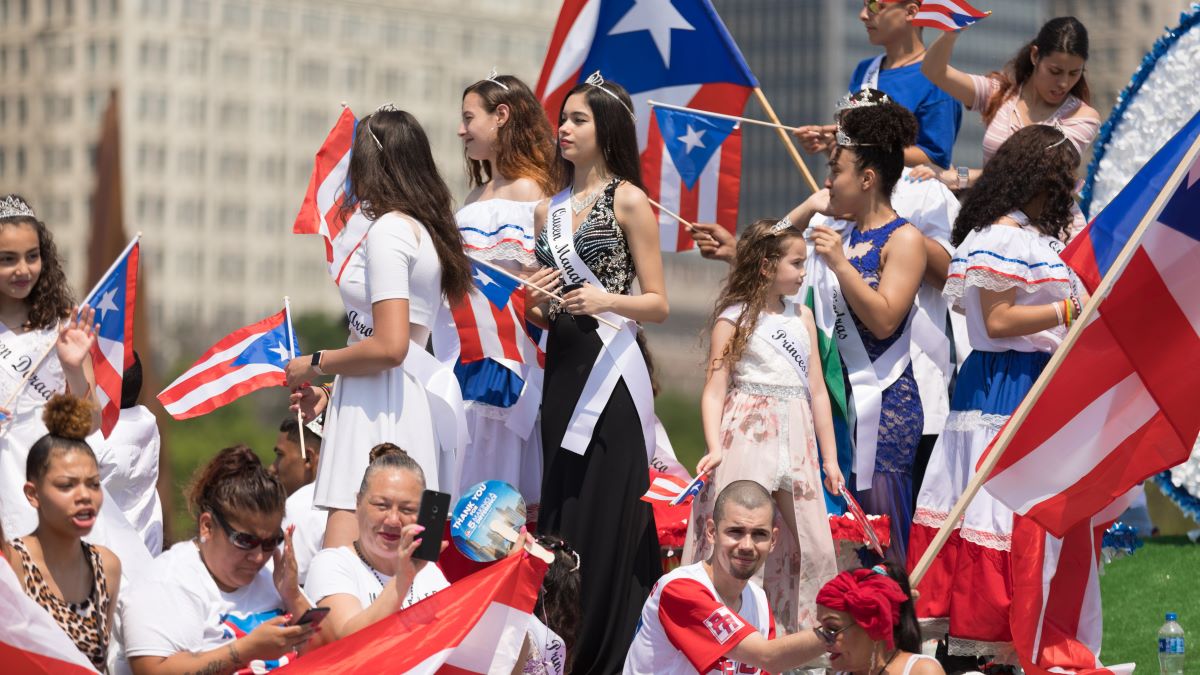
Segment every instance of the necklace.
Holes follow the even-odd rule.
[[[590,207],[595,203],[602,192],[603,188],[601,187],[578,196],[573,190],[570,198],[570,202],[573,213],[577,215]]]
[[[354,549],[360,560],[378,581],[382,587],[386,587],[387,583],[384,579],[371,564],[367,561],[358,541],[356,539],[353,543]],[[404,606],[412,605],[414,599],[414,584],[410,584],[404,604]]]

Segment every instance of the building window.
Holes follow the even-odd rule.
[[[158,224],[163,221],[165,210],[164,200],[162,196],[143,194],[138,197],[136,210],[138,219],[141,221],[154,224]]]
[[[265,54],[262,60],[263,79],[267,82],[281,85],[286,84],[287,74],[287,62],[285,53],[282,50],[272,49]]]
[[[182,99],[180,109],[180,115],[183,123],[188,126],[194,128],[202,128],[206,123],[207,101],[205,97],[201,96]]]
[[[18,72],[22,75],[27,75],[29,68],[29,58],[28,47],[22,46],[17,49]]]
[[[221,155],[219,159],[218,171],[222,178],[232,181],[240,181],[246,179],[247,169],[247,159],[245,154],[240,152],[226,152]]]
[[[203,77],[207,71],[207,58],[208,54],[207,45],[202,41],[182,44],[179,54],[179,69],[181,73],[192,76]]]
[[[228,50],[221,55],[221,72],[224,77],[231,77],[241,79],[245,78],[249,69],[250,61],[248,53],[240,51]]]
[[[0,95],[0,128],[2,128],[6,125],[7,121],[7,98]]]
[[[200,199],[189,198],[179,201],[176,207],[176,224],[182,227],[193,228],[202,228],[205,222],[205,205],[204,201]]]
[[[139,96],[138,103],[138,118],[141,121],[152,122],[165,122],[167,115],[167,98],[165,94],[153,92],[144,92]]]
[[[306,87],[321,88],[326,87],[329,75],[329,67],[327,62],[319,60],[306,60],[301,65],[299,70],[300,84]]]
[[[238,0],[228,2],[224,5],[222,13],[222,24],[224,27],[237,28],[248,28],[251,20],[250,13],[250,7],[245,1]]]
[[[178,160],[180,173],[188,177],[196,177],[203,176],[206,168],[206,151],[202,148],[186,148],[180,151]]]
[[[166,43],[161,41],[153,41],[147,40],[140,43],[139,48],[139,65],[145,69],[161,72],[166,68],[168,47]]]
[[[190,22],[207,24],[210,12],[210,2],[207,0],[183,0],[182,7],[182,19],[186,22]]]
[[[222,281],[231,282],[240,282],[244,280],[246,264],[244,256],[239,254],[223,254],[219,260],[217,273]]]
[[[263,31],[272,34],[287,34],[290,30],[291,15],[286,8],[277,6],[271,6],[264,9],[263,14]]]
[[[16,105],[17,127],[24,127],[27,122],[28,116],[28,106],[26,96],[21,95],[17,98]]]
[[[351,63],[346,66],[344,72],[344,81],[345,91],[351,93],[355,93],[363,87],[365,76],[365,67],[360,63]]]
[[[18,146],[15,153],[15,170],[18,178],[22,178],[25,176],[27,169],[27,163],[26,152],[24,146]]]
[[[249,106],[245,103],[234,101],[227,101],[221,105],[219,116],[219,125],[228,130],[238,127],[246,127],[249,122]]]
[[[0,177],[3,177],[6,171],[6,151],[4,147],[0,145]]]
[[[239,231],[244,229],[245,209],[245,205],[229,202],[224,202],[219,206],[217,228],[223,231]]]
[[[327,35],[330,18],[326,13],[320,12],[307,12],[302,19],[302,31],[306,37],[323,37]]]

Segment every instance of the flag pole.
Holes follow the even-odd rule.
[[[502,275],[523,285],[534,289],[560,302],[565,302],[562,297],[515,275],[504,269],[468,254],[467,257],[476,263],[484,266]],[[599,322],[616,330],[620,330],[622,328],[598,316],[590,315]]]
[[[685,219],[676,213],[668,209],[664,206],[653,199],[647,198],[647,201],[653,206],[657,208],[662,212],[678,221],[691,234],[694,230],[694,224]]]
[[[288,338],[289,342],[289,352],[292,359],[296,358],[296,352],[290,305],[290,300],[288,296],[284,296],[284,307]],[[302,460],[307,462],[307,456],[305,440],[305,427],[302,411],[297,408],[297,420],[299,425],[298,436]]]
[[[672,110],[695,113],[706,116],[762,126],[789,131],[799,131],[798,127],[784,125],[780,123],[770,122],[744,117],[713,112],[684,106],[679,106],[650,100],[647,102],[650,107],[657,107]]]
[[[33,365],[26,371],[19,384],[0,407],[10,415],[12,403],[23,390],[30,380],[33,374],[39,369],[56,345],[58,339],[54,339],[48,346]],[[116,268],[119,263],[139,240],[143,234],[139,231],[99,279],[94,287],[85,298],[85,304],[99,292],[101,285]],[[78,313],[74,318],[78,319]]]
[[[812,192],[817,192],[819,188],[816,182],[777,115],[760,87],[754,87],[754,94],[770,119],[779,126],[776,130],[788,153],[797,167]]]
[[[1017,430],[1021,426],[1087,325],[1095,316],[1099,305],[1131,260],[1147,230],[1155,221],[1183,177],[1192,167],[1200,150],[1200,137],[1197,137],[1166,183],[1121,251],[1118,257],[1071,327],[1063,342],[1054,353],[1031,389],[999,433],[982,463],[910,575],[911,585],[915,588],[928,570],[937,554],[947,541],[954,528],[965,513],[967,507],[992,472],[1009,445]]]

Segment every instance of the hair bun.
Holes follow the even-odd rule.
[[[67,394],[57,394],[52,397],[45,406],[42,418],[50,435],[71,440],[82,441],[88,436],[92,429],[94,406],[91,401]]]
[[[368,463],[372,463],[381,457],[388,455],[393,455],[403,457],[409,456],[405,450],[394,444],[389,442],[384,442],[375,446],[370,450]]]

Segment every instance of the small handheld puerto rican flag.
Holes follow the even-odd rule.
[[[882,558],[884,553],[881,543],[873,528],[869,522],[865,513],[846,486],[842,484],[841,489],[841,495],[846,501],[850,513],[854,515],[855,519],[861,526],[871,549]]]
[[[991,12],[978,10],[963,0],[926,0],[921,3],[920,10],[911,23],[915,26],[932,28],[948,32],[958,31],[966,28],[991,14]]]
[[[650,488],[641,499],[647,502],[665,502],[671,506],[678,506],[686,503],[701,492],[706,483],[706,476],[703,474],[688,482],[678,477],[667,474],[652,472],[652,479]]]
[[[119,416],[124,371],[133,361],[133,324],[141,234],[139,233],[118,257],[87,298],[86,303],[95,310],[95,320],[99,328],[91,353],[96,383],[96,393],[102,409],[101,433],[106,439],[115,426]]]

